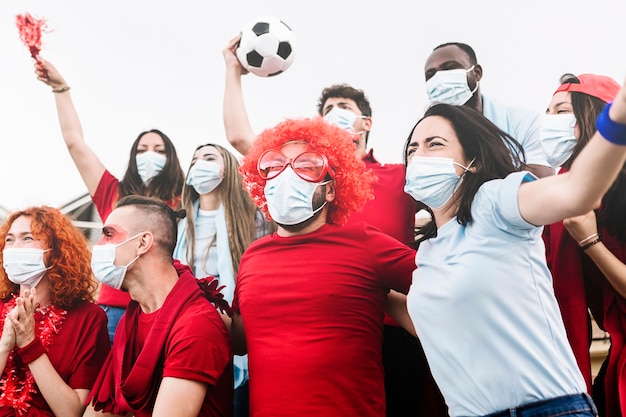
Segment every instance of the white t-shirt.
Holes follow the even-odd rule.
[[[210,275],[219,278],[219,273],[217,267],[216,232],[216,220],[217,210],[205,210],[199,209],[195,223],[194,269],[193,267],[194,272],[198,278],[204,277]],[[208,259],[207,256],[207,248],[208,250]]]
[[[552,279],[545,262],[545,250],[541,235],[543,229],[529,224],[520,216],[517,200],[518,188],[526,176],[535,178],[527,172],[518,172],[509,175],[506,179],[489,181],[479,188],[472,205],[473,222],[467,226],[460,225],[455,218],[439,228],[437,237],[421,243],[416,256],[417,266],[407,300],[408,310],[427,357],[433,375],[446,401],[451,416],[479,416],[542,399],[585,392],[586,386],[570,347],[552,286]]]

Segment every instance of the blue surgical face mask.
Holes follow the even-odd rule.
[[[462,168],[467,172],[474,161],[473,159],[467,167],[453,161],[451,158],[414,156],[408,166],[406,174],[406,180],[404,191],[416,200],[425,204],[432,209],[438,209],[442,207],[451,199],[460,183],[462,178],[457,175],[454,165],[458,166]]]
[[[549,165],[554,168],[561,167],[571,156],[578,142],[575,133],[576,118],[574,114],[568,113],[567,114],[545,115],[540,131],[540,140],[544,155]]]
[[[3,252],[3,266],[10,281],[19,285],[24,285],[35,288],[44,276],[48,269],[44,263],[44,253],[48,251],[37,248],[5,248]]]
[[[427,94],[429,99],[432,103],[444,103],[452,105],[463,105],[471,98],[478,88],[478,80],[474,90],[470,90],[467,79],[467,73],[474,69],[474,65],[468,69],[456,69],[437,71],[426,83]]]
[[[92,254],[91,265],[93,273],[97,280],[106,285],[115,289],[120,289],[122,285],[128,267],[138,259],[139,255],[134,258],[126,265],[118,266],[114,264],[116,255],[116,248],[134,239],[143,233],[140,233],[118,244],[95,245],[92,249]]]
[[[186,183],[194,188],[198,194],[207,194],[214,190],[222,181],[223,177],[222,170],[218,164],[214,162],[203,160],[197,160],[190,169],[187,178]]]
[[[136,155],[136,161],[138,172],[144,184],[146,184],[153,178],[161,172],[165,165],[167,160],[166,156],[152,151],[147,151]]]
[[[336,107],[334,107],[323,117],[326,122],[337,126],[344,130],[349,131],[350,133],[361,134],[362,132],[354,132],[354,125],[357,118],[363,119],[367,116],[360,116],[349,110]]]
[[[314,211],[312,206],[314,193],[319,185],[326,185],[328,181],[316,183],[306,181],[299,177],[291,168],[291,166],[287,166],[284,171],[274,178],[267,181],[265,187],[264,192],[270,215],[275,222],[282,225],[295,225],[303,222],[311,218],[325,206],[326,202]]]

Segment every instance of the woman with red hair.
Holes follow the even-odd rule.
[[[0,340],[0,416],[82,416],[85,409],[84,403],[109,349],[106,314],[93,302],[97,285],[92,276],[90,266],[91,255],[85,238],[58,209],[43,206],[30,208],[12,213],[0,228],[0,297],[0,325],[3,331]]]

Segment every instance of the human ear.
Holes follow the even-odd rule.
[[[137,251],[137,255],[140,255],[145,253],[150,249],[154,242],[154,237],[152,233],[147,231],[142,234],[142,235],[139,239],[139,246]]]
[[[473,71],[475,75],[476,80],[479,81],[482,79],[483,73],[482,65],[476,64]]]
[[[335,191],[334,184],[334,180],[333,180],[328,184],[326,186],[326,200],[328,203],[332,202],[335,198]]]

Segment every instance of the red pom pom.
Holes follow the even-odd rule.
[[[39,54],[41,50],[41,37],[43,32],[47,32],[47,27],[45,19],[36,19],[28,13],[16,16],[16,22],[20,38],[29,50],[32,57],[37,61],[39,61]]]

